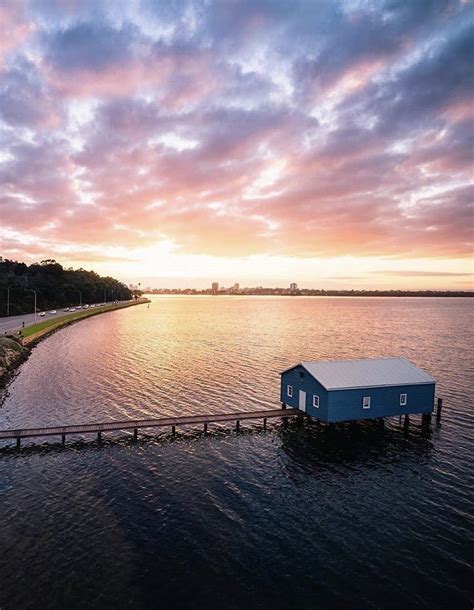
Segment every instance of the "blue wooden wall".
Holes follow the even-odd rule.
[[[391,416],[432,412],[434,407],[435,389],[435,384],[423,384],[392,387],[367,388],[348,390],[337,390],[329,392],[329,420],[334,422],[363,419],[370,419]],[[407,394],[407,406],[400,406],[400,396],[403,392]],[[369,409],[363,409],[363,399],[367,395],[371,400]]]

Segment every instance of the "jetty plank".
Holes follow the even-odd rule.
[[[301,416],[301,411],[290,409],[277,409],[273,410],[265,410],[216,414],[205,414],[170,417],[162,417],[154,419],[128,420],[49,427],[0,430],[0,440],[7,439],[17,439],[59,435],[64,439],[65,435],[96,433],[126,430],[131,429],[135,431],[141,428],[153,428],[186,425],[216,423],[230,421],[249,420],[263,418],[265,423],[268,418]]]

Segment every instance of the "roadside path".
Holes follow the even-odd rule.
[[[35,323],[35,317],[33,313],[19,316],[1,317],[0,320],[0,335],[11,334],[21,329],[23,322],[28,326]],[[70,315],[72,316],[83,310],[76,309],[74,313],[63,312],[62,309],[58,309],[56,314],[50,314],[48,310],[43,318],[37,315],[37,322],[39,323],[43,321],[60,317],[63,318]],[[120,301],[119,304],[127,302],[128,301]],[[111,305],[113,303],[107,303],[107,305]]]

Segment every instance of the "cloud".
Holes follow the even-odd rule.
[[[375,271],[372,273],[379,275],[386,276],[415,277],[470,277],[474,276],[474,273],[441,272],[431,271],[424,271],[402,270],[398,271],[390,270],[384,270],[382,271]]]
[[[453,105],[471,100],[474,87],[474,79],[472,71],[472,61],[474,57],[474,28],[471,22],[457,28],[447,38],[434,42],[407,67],[402,68],[389,77],[376,82],[370,82],[362,89],[342,100],[338,109],[352,117],[356,114],[374,118],[376,131],[388,137],[396,137],[399,133],[420,132],[425,131],[431,127],[442,127],[438,113]]]
[[[468,257],[472,254],[472,92],[473,31],[468,18],[471,7],[460,2],[325,2],[296,1],[235,0],[231,3],[190,1],[180,4],[145,1],[133,3],[37,2],[5,12],[16,34],[6,53],[0,76],[1,138],[2,147],[0,219],[9,234],[24,236],[25,251],[36,252],[38,247],[75,250],[74,256],[120,246],[131,250],[167,243],[177,252],[231,257],[261,254],[306,258],[339,256]]]
[[[4,34],[0,39],[0,69],[2,69],[5,62],[10,53],[14,53],[28,38],[35,29],[34,23],[28,21],[23,9],[22,3],[10,2],[2,2],[0,5],[0,20]]]
[[[116,28],[108,24],[82,22],[74,25],[64,30],[57,31],[45,37],[45,61],[57,71],[67,73],[85,70],[91,70],[99,74],[112,65],[116,65],[128,60],[133,56],[133,45],[138,36],[138,30],[129,24]]]
[[[21,55],[4,72],[0,82],[0,106],[3,120],[10,125],[37,128],[49,127],[54,128],[57,124],[59,110],[44,84],[41,74],[36,65]]]

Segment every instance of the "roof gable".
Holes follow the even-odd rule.
[[[436,383],[433,378],[404,358],[376,358],[370,359],[327,361],[310,361],[300,363],[316,380],[328,390],[351,389],[366,387],[377,387],[406,385],[429,384]]]

